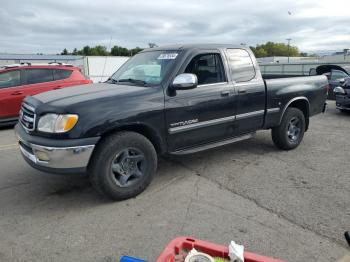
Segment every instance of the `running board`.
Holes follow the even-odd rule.
[[[190,154],[206,150],[213,148],[222,146],[230,144],[244,140],[252,138],[255,134],[257,132],[253,132],[247,134],[229,139],[224,140],[217,142],[212,143],[199,146],[191,148],[185,149],[180,150],[169,153],[172,155],[181,155]]]

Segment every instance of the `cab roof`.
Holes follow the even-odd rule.
[[[170,45],[158,47],[148,48],[143,50],[142,52],[153,51],[167,51],[174,50],[172,51],[179,50],[200,49],[217,49],[232,48],[249,49],[248,47],[244,45],[230,44],[176,44],[174,45]]]

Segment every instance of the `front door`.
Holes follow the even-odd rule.
[[[21,88],[21,70],[10,70],[6,71],[0,73],[0,119],[8,119],[18,117],[19,107],[23,98],[23,91]]]
[[[222,57],[222,54],[218,51],[209,52],[207,51],[194,54],[187,59],[186,66],[178,73],[192,73],[196,75],[198,79],[198,87],[190,90],[178,90],[174,96],[166,96],[165,102],[166,114],[166,122],[168,134],[168,143],[169,151],[174,151],[184,149],[190,147],[224,139],[233,135],[234,131],[233,123],[235,115],[236,101],[232,84],[228,82]]]

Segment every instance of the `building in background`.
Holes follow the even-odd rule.
[[[336,52],[332,54],[312,57],[289,57],[289,62],[292,63],[324,63],[345,62],[350,62],[350,54],[349,49],[345,49],[341,52]],[[257,58],[257,60],[260,64],[277,63],[281,63],[285,64],[288,63],[288,57],[286,56],[273,56],[271,57],[267,57]]]
[[[84,60],[85,64],[84,69],[85,67],[85,73],[94,83],[99,82],[103,82],[107,80],[111,75],[119,69],[121,65],[125,63],[130,57],[116,56],[87,56]]]
[[[350,75],[350,54],[346,48],[343,52],[337,52],[330,55],[326,55],[319,57],[290,57],[288,62],[288,57],[269,57],[257,58],[262,73],[268,75],[268,74],[289,75],[291,76],[296,75],[309,75],[311,70],[313,70],[322,65],[329,65],[341,67],[344,70]]]
[[[272,57],[265,57],[257,58],[257,60],[259,64],[276,63],[288,63],[288,57],[284,56],[274,56]],[[289,57],[289,62],[292,63],[308,62],[309,61],[313,62],[319,58],[315,57]]]

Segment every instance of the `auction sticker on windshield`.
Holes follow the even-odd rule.
[[[178,54],[176,53],[163,53],[165,54],[160,54],[158,58],[156,59],[168,59],[166,60],[174,59],[176,58]]]

